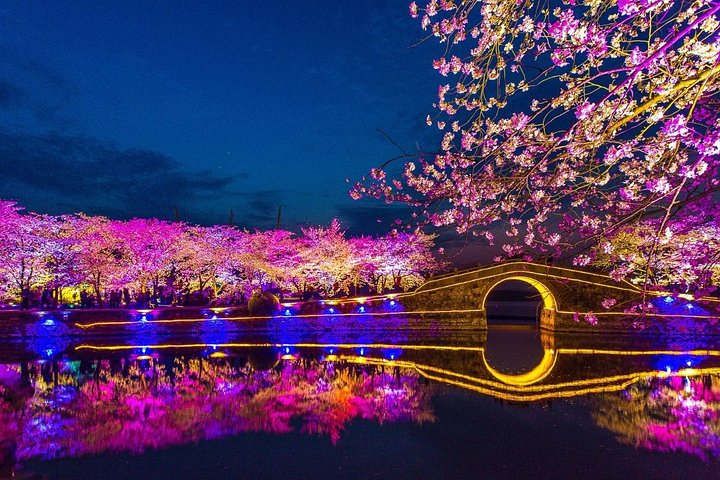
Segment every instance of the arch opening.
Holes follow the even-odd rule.
[[[496,282],[487,289],[481,303],[481,309],[486,309],[488,298],[497,287],[504,283],[513,281],[517,282],[521,282],[534,288],[539,295],[544,309],[556,310],[557,306],[555,298],[549,288],[539,281],[531,277],[527,276],[518,275],[504,278]]]

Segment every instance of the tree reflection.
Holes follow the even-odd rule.
[[[672,376],[664,378],[651,378],[642,380],[619,394],[605,395],[601,397],[593,416],[598,426],[608,429],[618,434],[618,440],[624,443],[656,451],[682,451],[707,460],[720,458],[720,375],[704,375],[695,377]]]
[[[158,448],[253,431],[285,433],[298,429],[309,434],[327,435],[334,444],[349,421],[355,419],[367,419],[379,422],[413,421],[419,423],[434,420],[428,387],[420,384],[417,373],[407,369],[362,366],[289,357],[267,371],[256,370],[241,357],[211,358],[156,358],[141,356],[90,361],[66,361],[23,364],[6,367],[2,381],[0,456],[7,456],[9,462],[37,457],[46,459],[112,451],[142,452],[150,448]]]

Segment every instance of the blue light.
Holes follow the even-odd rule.
[[[141,353],[146,354],[144,353],[148,353],[147,352],[148,347],[141,347]]]
[[[702,365],[704,361],[707,357],[687,354],[668,355],[662,355],[654,365],[659,370],[665,370],[668,374],[682,371],[683,369],[690,368],[698,368],[698,366]]]
[[[289,354],[290,353],[290,349],[289,347],[285,347],[285,354]]]
[[[211,345],[211,347],[214,351],[215,350],[217,349],[217,345]]]
[[[389,303],[390,306],[393,307],[396,305],[396,301],[395,300],[391,300]]]
[[[389,360],[393,361],[400,357],[402,353],[402,350],[398,348],[390,348],[392,349],[388,349],[384,350],[384,357]]]
[[[358,312],[361,313],[365,313],[365,308],[364,306],[360,306],[358,309]]]
[[[45,355],[48,357],[50,357],[52,356],[54,352],[53,349],[46,349],[45,351]]]
[[[290,316],[292,313],[290,309],[285,309],[284,311],[284,315],[286,316]]]
[[[213,315],[211,318],[211,320],[216,320],[218,319],[217,315]]]
[[[685,306],[689,309],[693,309],[694,307],[694,305],[689,303]]]
[[[360,355],[363,356],[364,356],[365,352],[365,350],[366,349],[362,348],[360,350]]]
[[[140,321],[143,322],[147,322],[147,317],[144,313],[141,317]]]
[[[673,298],[669,296],[668,296],[664,298],[664,302],[669,304],[673,302]]]
[[[331,307],[331,308],[328,309],[328,312],[332,314],[336,313],[335,312],[335,309]]]
[[[43,323],[44,326],[53,326],[55,325],[55,321],[51,318],[47,318]]]

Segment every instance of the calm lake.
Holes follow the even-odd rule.
[[[538,330],[531,316],[519,313],[513,320],[508,304],[487,332],[344,332],[282,332],[188,337],[156,336],[124,338],[69,339],[0,345],[0,386],[2,393],[0,460],[6,478],[15,464],[16,478],[81,479],[154,479],[371,478],[407,479],[430,478],[581,478],[720,479],[720,352],[715,339],[697,340],[632,336],[564,336]]]

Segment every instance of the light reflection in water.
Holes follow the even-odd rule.
[[[224,343],[226,332],[201,332],[218,343],[163,344],[160,339],[136,335],[149,343],[129,345],[79,346],[51,358],[9,364],[0,367],[1,413],[0,458],[14,452],[14,460],[73,456],[110,451],[134,452],[255,431],[282,433],[295,430],[328,436],[334,443],[350,421],[361,418],[381,422],[426,422],[434,419],[430,398],[433,384],[452,385],[513,404],[592,395],[590,403],[597,426],[617,432],[619,440],[642,448],[669,451],[681,450],[705,459],[720,458],[720,351],[693,342],[689,351],[662,347],[651,339],[621,349],[615,340],[603,343],[596,337],[584,342],[576,336],[564,338],[542,333],[531,347],[542,352],[542,360],[532,381],[511,375],[502,375],[490,368],[493,346],[492,331],[481,344],[383,343],[303,342],[285,332],[259,343]]]
[[[539,329],[534,326],[510,325],[498,325],[489,327],[485,349],[485,357],[489,365],[502,373],[513,374],[525,373],[533,369],[542,360],[544,352]]]
[[[348,422],[357,418],[386,422],[409,421],[421,423],[434,420],[429,398],[429,387],[421,382],[417,371],[373,365],[361,366],[342,361],[330,362],[287,355],[285,361],[279,361],[280,352],[266,348],[253,351],[247,356],[211,353],[206,357],[130,353],[97,360],[35,362],[6,366],[2,373],[2,416],[0,444],[7,450],[14,450],[17,460],[74,456],[111,451],[128,451],[139,453],[144,450],[227,436],[247,431],[286,433],[298,428],[304,433],[326,435],[335,443]]]
[[[720,459],[720,375],[706,375],[697,377],[674,376],[667,378],[645,378],[618,394],[604,395],[597,399],[593,417],[598,426],[615,432],[619,441],[639,447],[657,451],[682,451],[699,457],[705,460]]]

